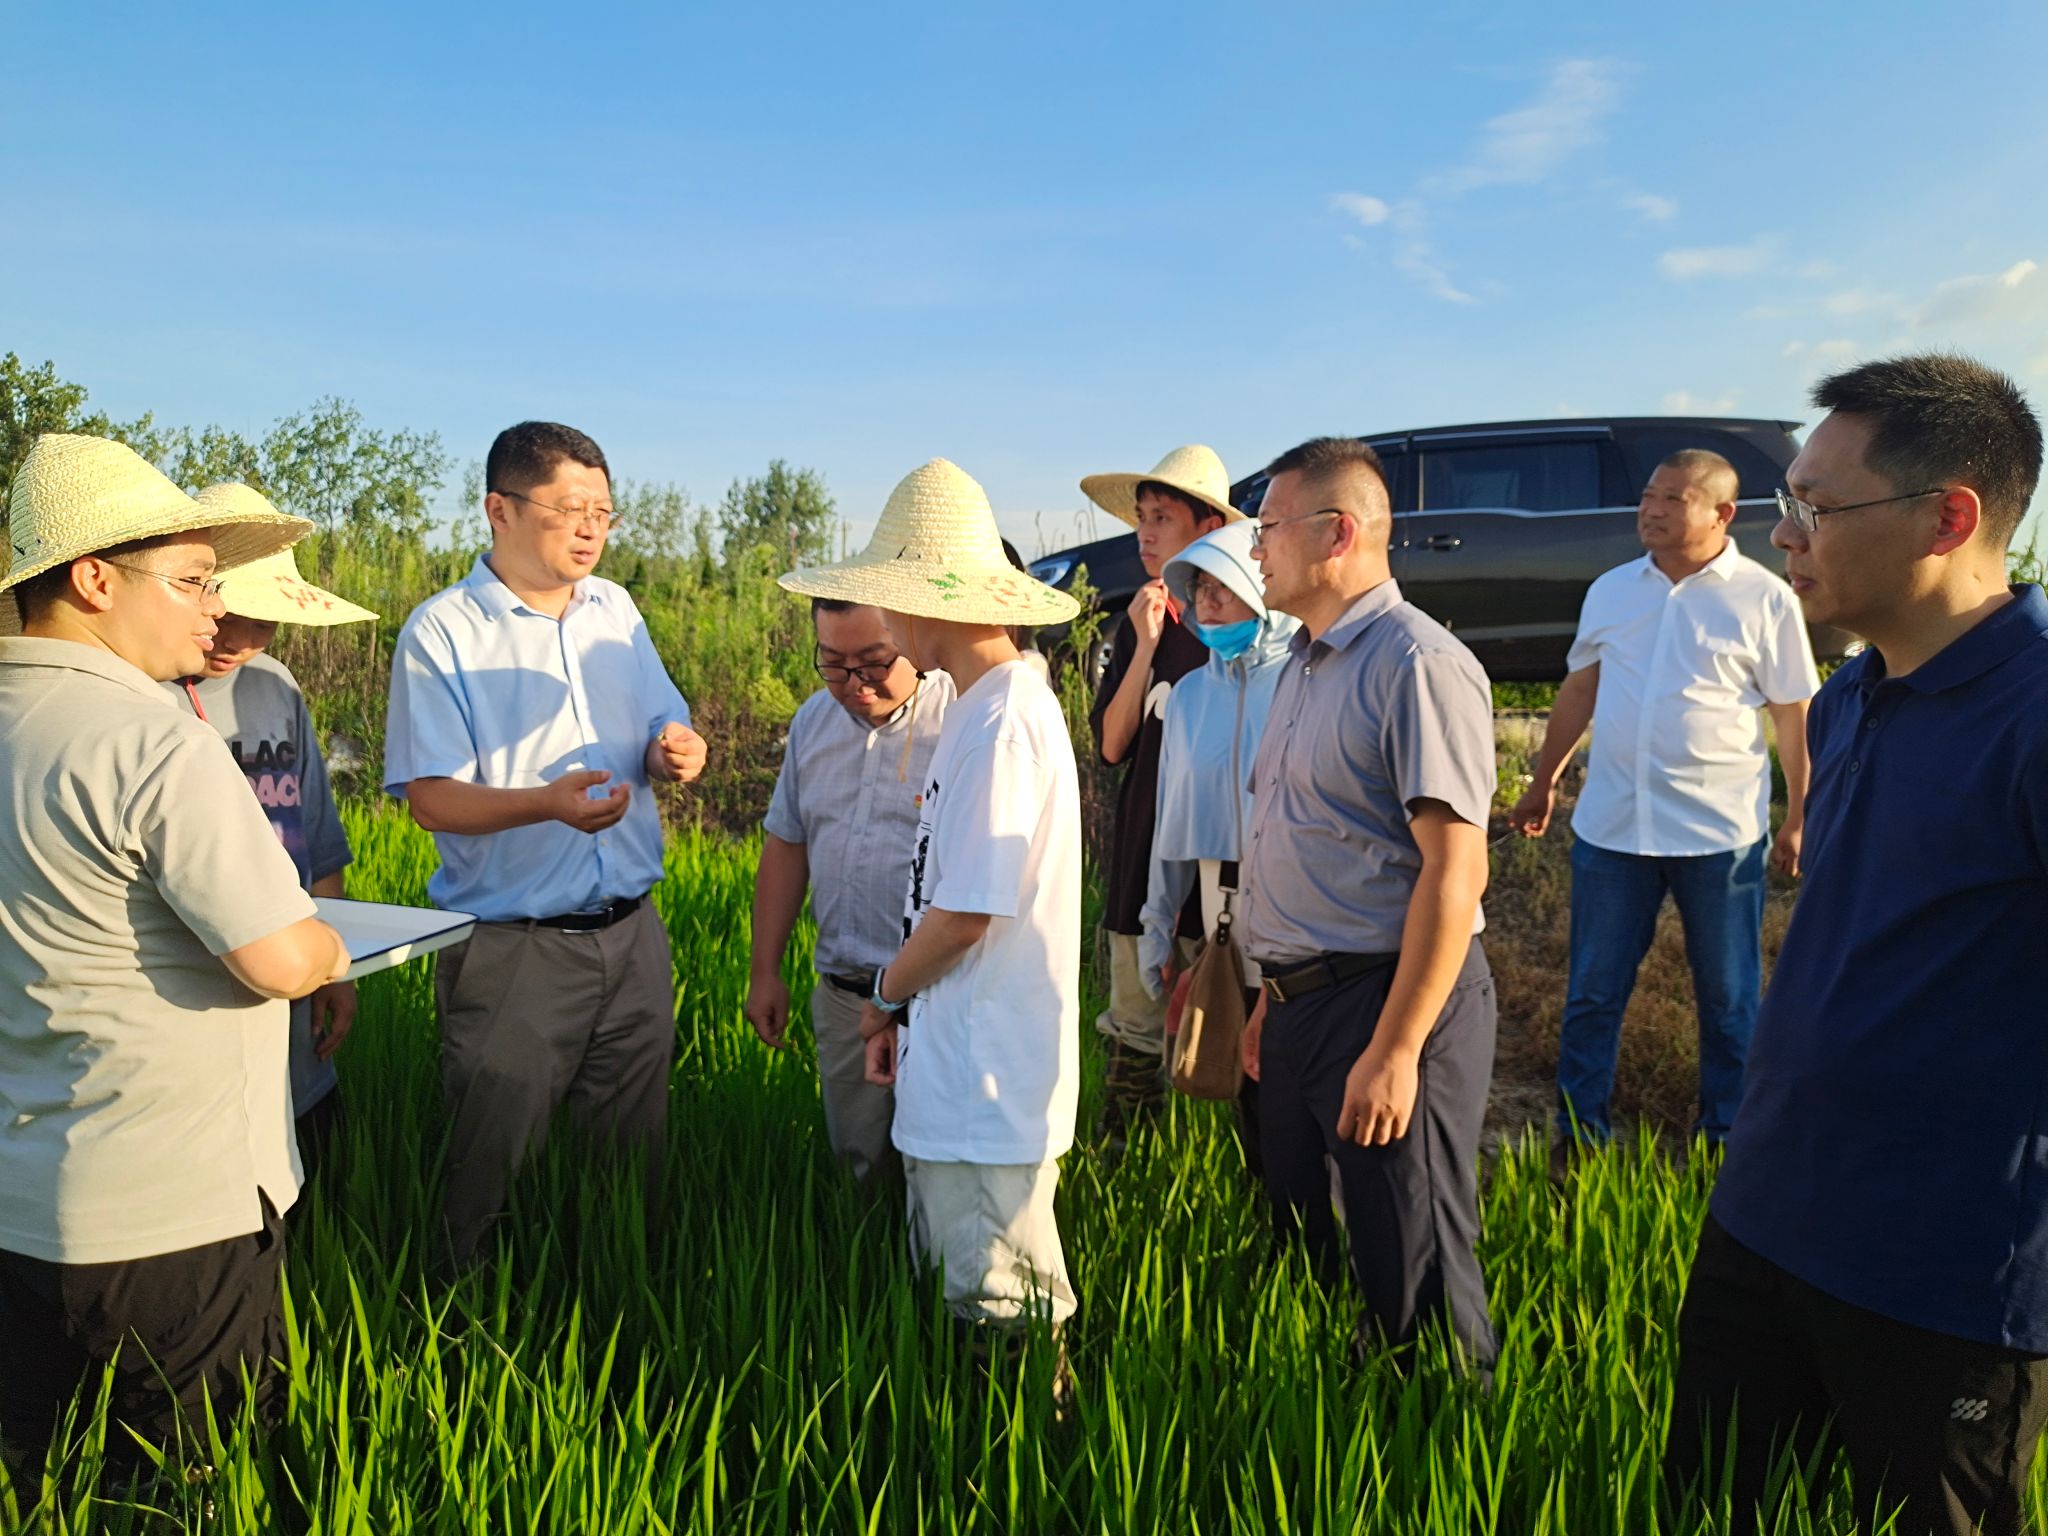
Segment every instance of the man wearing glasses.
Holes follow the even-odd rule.
[[[1553,1177],[1563,1180],[1575,1150],[1605,1146],[1613,1134],[1608,1113],[1625,1010],[1668,890],[1683,924],[1699,1022],[1699,1112],[1693,1131],[1713,1143],[1724,1141],[1735,1110],[1762,988],[1762,926],[1767,862],[1785,876],[1797,875],[1807,781],[1805,712],[1820,684],[1797,602],[1787,582],[1741,552],[1728,532],[1737,514],[1738,475],[1724,456],[1693,448],[1673,454],[1655,469],[1640,497],[1637,528],[1646,555],[1600,575],[1586,594],[1568,664],[1528,788],[1511,812],[1511,824],[1526,837],[1545,835],[1558,779],[1590,722],[1594,730],[1586,782],[1573,813],[1570,961],[1559,1049]],[[1774,839],[1770,829],[1770,762],[1762,720],[1773,724],[1787,791],[1787,812]]]
[[[1403,600],[1389,570],[1390,503],[1378,456],[1360,440],[1322,437],[1274,460],[1253,540],[1267,606],[1300,617],[1254,763],[1242,926],[1246,950],[1262,969],[1264,994],[1246,1032],[1246,1069],[1259,1080],[1264,1171],[1282,1238],[1301,1233],[1322,1273],[1340,1272],[1344,1253],[1332,1212],[1325,1157],[1337,1165],[1352,1267],[1366,1301],[1360,1346],[1406,1351],[1425,1324],[1440,1323],[1469,1366],[1489,1370],[1496,1347],[1478,1258],[1477,1161],[1495,1043],[1495,994],[1479,935],[1488,866],[1486,828],[1496,779],[1490,689],[1476,658],[1443,627]]]
[[[442,863],[427,887],[435,904],[479,917],[472,938],[441,956],[436,979],[443,1037],[443,1086],[450,1127],[444,1218],[449,1260],[467,1266],[503,1206],[512,1172],[564,1102],[583,1127],[643,1157],[650,1195],[658,1184],[676,1029],[669,933],[647,896],[662,874],[663,831],[651,781],[690,782],[701,773],[707,753],[627,591],[593,573],[615,518],[607,462],[595,441],[558,423],[524,422],[497,436],[484,470],[492,546],[462,582],[423,602],[408,619],[394,651],[384,784],[434,836]]]
[[[829,1145],[858,1181],[869,1187],[899,1163],[891,1141],[893,1089],[866,1081],[860,1018],[877,970],[894,958],[902,943],[902,908],[919,816],[918,798],[954,690],[945,671],[918,672],[893,643],[879,607],[814,597],[815,667],[826,686],[805,701],[790,724],[781,770],[764,823],[765,838],[755,886],[747,1018],[766,1045],[784,1048],[792,1001],[780,967],[809,886],[818,931],[810,1009]]]
[[[2025,1527],[2031,1463],[2048,1414],[2048,1033],[2042,1029],[2041,935],[2048,932],[2048,610],[2040,587],[2009,585],[2007,551],[2040,477],[2042,427],[2012,380],[1964,357],[1927,354],[1866,363],[1818,383],[1812,401],[1827,412],[1790,467],[1775,540],[1807,619],[1864,637],[1870,648],[1835,671],[1814,701],[1808,731],[1813,761],[1801,894],[1755,1029],[1742,1098],[1700,1239],[1681,1316],[1669,1470],[1710,1500],[1731,1467],[1736,1528],[1751,1528],[1775,1457],[1787,1450],[1809,1459],[1825,1441],[1847,1453],[1863,1531],[1898,1509],[1897,1532],[2018,1532]]]

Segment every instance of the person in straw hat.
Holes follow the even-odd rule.
[[[1161,577],[1167,563],[1209,531],[1242,517],[1229,502],[1229,478],[1219,457],[1203,444],[1175,448],[1149,473],[1090,474],[1079,486],[1097,505],[1136,530],[1140,558],[1149,579],[1133,597],[1116,639],[1089,718],[1101,760],[1123,767],[1106,876],[1103,925],[1111,958],[1111,996],[1095,1027],[1109,1042],[1107,1093],[1097,1134],[1116,1152],[1135,1120],[1156,1110],[1163,1099],[1164,1002],[1151,996],[1143,982],[1139,947],[1149,880],[1165,699],[1175,683],[1206,665],[1210,652],[1190,628]],[[1200,936],[1199,913],[1190,903],[1179,933],[1190,941]]]
[[[310,526],[271,510],[200,505],[123,444],[55,433],[37,438],[10,487],[9,564],[0,582],[0,884],[0,1237],[0,1423],[11,1457],[33,1465],[79,1385],[111,1372],[111,1413],[145,1440],[164,1443],[202,1423],[208,1395],[224,1413],[246,1372],[264,1410],[276,1385],[268,1364],[281,1356],[281,1216],[298,1192],[286,1071],[288,1001],[339,979],[349,961],[340,937],[321,921],[219,736],[164,695],[162,681],[202,671],[222,614],[217,571],[281,551]],[[134,1455],[132,1436],[113,1433],[110,1452]]]
[[[234,569],[223,577],[222,598],[227,607],[201,674],[165,686],[225,739],[278,840],[291,856],[303,887],[315,897],[341,897],[351,853],[332,795],[325,758],[302,689],[287,666],[265,653],[283,623],[323,627],[373,621],[375,613],[302,580],[290,549]],[[325,1160],[343,1109],[334,1059],[352,1024],[357,1007],[354,983],[342,980],[292,1004],[290,1063],[297,1143],[307,1179]],[[275,511],[260,493],[241,483],[206,487],[196,498],[201,505],[227,510]]]
[[[500,432],[485,459],[485,504],[493,544],[462,581],[426,600],[409,615],[395,646],[386,740],[385,786],[434,837],[442,864],[427,886],[435,904],[480,918],[470,938],[442,953],[435,976],[442,1028],[444,1101],[451,1124],[444,1201],[445,1258],[467,1267],[503,1208],[513,1172],[564,1105],[585,1129],[642,1159],[650,1213],[659,1193],[676,1033],[673,957],[667,928],[648,897],[663,871],[663,829],[651,782],[691,782],[702,772],[707,751],[628,591],[594,573],[616,517],[606,456],[587,434],[558,423],[526,421]]]
[[[896,1090],[892,1139],[904,1162],[911,1246],[922,1264],[943,1266],[946,1304],[958,1320],[1016,1331],[1037,1318],[1058,1326],[1076,1307],[1052,1209],[1058,1159],[1072,1143],[1078,1086],[1081,842],[1077,774],[1064,716],[1049,686],[1019,658],[1008,627],[1070,621],[1078,604],[1008,565],[985,492],[956,465],[935,458],[896,486],[865,552],[837,564],[798,570],[779,579],[793,593],[881,607],[898,650],[918,669],[947,671],[957,690],[920,788],[918,829],[905,876],[904,944],[874,975],[862,1022],[870,1080]]]

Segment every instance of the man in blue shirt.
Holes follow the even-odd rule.
[[[466,1265],[503,1204],[511,1172],[563,1103],[590,1129],[644,1155],[651,1182],[659,1164],[674,1047],[674,987],[668,931],[646,897],[662,873],[662,826],[649,781],[689,782],[701,774],[706,752],[626,590],[592,574],[615,516],[606,460],[595,441],[567,426],[527,421],[500,434],[487,456],[485,505],[494,542],[465,580],[422,603],[407,620],[394,654],[384,783],[434,836],[442,863],[427,888],[436,905],[480,918],[471,939],[442,955],[437,974],[450,1131],[444,1217],[450,1259]]]
[[[2048,925],[2048,611],[2040,588],[2007,585],[2006,551],[2040,475],[2040,423],[2010,379],[1961,357],[1934,354],[1867,363],[1819,383],[1812,399],[1827,412],[1790,468],[1775,540],[1808,621],[1847,629],[1870,643],[1823,687],[1809,718],[1812,777],[1804,849],[1806,884],[1757,1025],[1744,1090],[1684,1301],[1669,1470],[1680,1487],[1702,1472],[1712,1490],[1731,1452],[1737,1526],[1752,1522],[1774,1457],[1817,1452],[1825,1434],[1848,1455],[1864,1530],[1899,1509],[1898,1532],[2019,1532],[2031,1460],[2048,1415],[2048,1038],[2042,1027],[2039,945]]]

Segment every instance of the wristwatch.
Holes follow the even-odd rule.
[[[883,994],[883,983],[887,968],[886,965],[876,969],[874,973],[870,1001],[876,1008],[886,1014],[895,1015],[907,1007],[910,997],[896,1002],[888,1001]]]

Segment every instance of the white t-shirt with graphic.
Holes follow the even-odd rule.
[[[951,706],[924,785],[906,908],[906,939],[929,908],[991,916],[986,933],[947,973],[912,1001],[900,1032],[893,1140],[904,1154],[924,1160],[1004,1164],[1039,1163],[1062,1155],[1072,1144],[1077,1101],[1082,868],[1080,811],[1075,761],[1066,722],[1049,686],[1024,663],[1005,663],[983,676]]]

